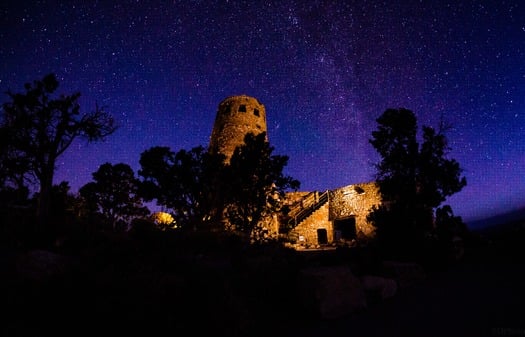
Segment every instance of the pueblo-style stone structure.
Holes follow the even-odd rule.
[[[374,229],[366,218],[372,207],[381,203],[380,195],[376,184],[372,182],[345,186],[334,190],[302,192],[288,192],[284,201],[289,211],[285,214],[274,215],[263,224],[268,231],[270,236],[285,236],[298,246],[309,247],[315,247],[351,242],[355,240],[368,238],[374,236]],[[244,95],[227,97],[219,105],[209,144],[210,151],[224,154],[228,162],[236,147],[244,144],[244,136],[250,132],[256,135],[263,132],[267,132],[266,115],[265,107],[255,98]]]

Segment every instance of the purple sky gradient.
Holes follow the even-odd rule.
[[[138,171],[140,154],[153,146],[168,146],[175,151],[208,144],[218,104],[229,95],[246,94],[258,98],[266,107],[269,139],[277,153],[291,157],[285,172],[301,181],[301,190],[324,190],[373,180],[374,164],[379,158],[368,141],[376,127],[375,119],[387,108],[407,107],[417,114],[419,124],[437,127],[441,118],[454,126],[447,134],[451,149],[449,156],[459,160],[469,185],[446,201],[466,222],[525,207],[525,3],[521,1],[198,1],[7,1],[0,3],[0,91],[22,92],[24,84],[54,71],[60,80],[59,93],[81,92],[81,109],[86,113],[98,104],[114,115],[120,128],[103,143],[86,144],[78,140],[59,160],[55,183],[68,180],[74,192],[91,180],[91,174],[103,163],[127,163]]]

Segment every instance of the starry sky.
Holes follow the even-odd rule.
[[[408,108],[416,114],[419,125],[438,127],[441,118],[453,126],[447,133],[451,150],[448,157],[456,159],[463,168],[468,185],[446,201],[466,222],[525,207],[525,2],[519,0],[483,1],[312,1],[306,0],[254,1],[43,1],[7,0],[0,3],[0,102],[7,102],[6,91],[23,92],[23,84],[55,72],[60,82],[59,93],[81,92],[81,112],[90,112],[97,104],[115,116],[119,129],[104,142],[88,144],[77,140],[58,161],[55,184],[66,179],[74,192],[92,179],[91,175],[103,163],[126,163],[138,171],[140,154],[153,146],[167,146],[176,151],[208,144],[218,105],[227,96],[242,94],[257,97],[266,107],[269,140],[277,154],[290,156],[285,173],[301,181],[301,190],[325,190],[373,180],[378,156],[368,140],[377,126],[376,119],[388,108]]]

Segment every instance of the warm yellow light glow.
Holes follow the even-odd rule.
[[[160,211],[152,214],[152,220],[160,227],[164,229],[173,228],[177,228],[177,224],[175,220],[171,214],[164,212],[160,212]]]

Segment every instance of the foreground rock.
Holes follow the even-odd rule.
[[[405,288],[411,286],[420,282],[426,279],[426,274],[422,266],[416,263],[409,262],[389,261],[384,261],[383,266],[386,275],[396,281],[399,288]]]
[[[302,301],[306,311],[322,319],[333,319],[340,318],[353,313],[367,308],[366,296],[360,280],[353,274],[347,266],[327,266],[325,267],[314,267],[303,269],[299,276],[299,297]]]
[[[365,275],[361,277],[361,281],[364,289],[366,293],[370,294],[369,298],[372,297],[378,301],[387,299],[392,297],[396,294],[397,290],[397,283],[395,280],[378,276],[370,275]]]
[[[31,281],[40,282],[49,281],[55,278],[64,276],[71,268],[74,262],[70,258],[45,250],[33,250],[22,254],[16,259],[16,271],[21,279]]]

